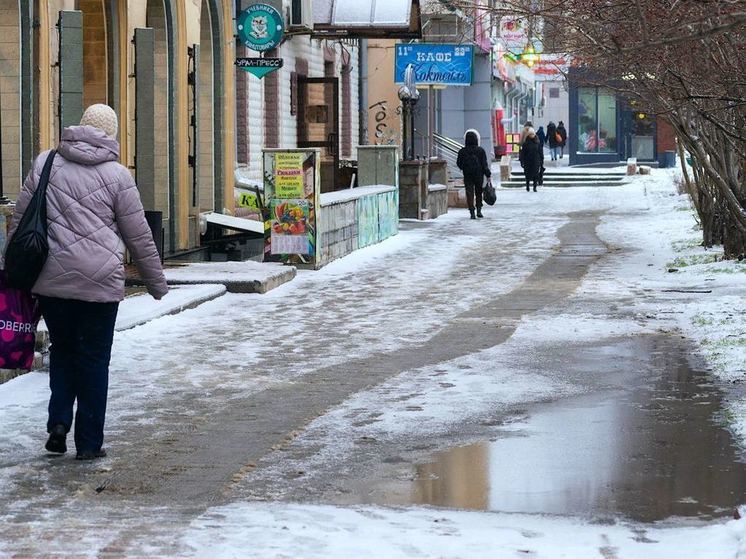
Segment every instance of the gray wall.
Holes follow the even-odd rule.
[[[489,156],[494,153],[491,122],[493,102],[492,85],[492,71],[489,55],[476,55],[474,59],[474,76],[472,85],[468,87],[453,86],[438,90],[434,97],[436,110],[434,128],[437,133],[463,143],[464,132],[471,127],[478,130],[481,136],[481,144]],[[428,100],[427,92],[423,89],[415,111],[415,155],[424,155],[426,151]]]

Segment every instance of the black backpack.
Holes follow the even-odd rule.
[[[475,149],[473,150],[470,149],[465,152],[463,160],[463,174],[470,176],[475,176],[483,173],[483,169],[481,163],[479,159],[478,153]]]
[[[14,288],[24,290],[30,290],[36,282],[46,261],[48,253],[46,191],[52,164],[57,151],[52,150],[46,161],[37,187],[25,211],[13,236],[8,243],[5,258],[5,272],[7,285]]]

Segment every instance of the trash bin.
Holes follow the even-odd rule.
[[[146,220],[150,229],[162,263],[163,259],[163,240],[164,236],[163,231],[162,220],[163,212],[159,211],[144,211]]]
[[[671,168],[675,167],[676,163],[676,151],[665,151],[664,156],[663,167],[667,168]]]

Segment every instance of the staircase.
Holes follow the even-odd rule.
[[[622,186],[624,180],[627,175],[623,172],[600,169],[589,172],[575,170],[566,167],[561,170],[547,169],[544,175],[544,187],[593,187]],[[507,188],[525,188],[525,181],[523,171],[512,170],[510,181],[502,181],[501,186]]]

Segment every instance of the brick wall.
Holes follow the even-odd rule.
[[[80,0],[79,8],[83,13],[83,49],[84,83],[83,106],[85,108],[92,104],[99,103],[107,104],[108,100],[107,81],[107,45],[105,16],[102,2],[98,0]]]
[[[169,127],[168,116],[170,111],[168,96],[168,67],[167,36],[165,26],[165,15],[162,0],[148,0],[147,26],[154,28],[155,42],[155,52],[154,56],[155,66],[155,94],[154,98],[155,114],[155,195],[156,209],[163,212],[164,219],[169,218]]]
[[[2,177],[4,194],[14,199],[19,191],[22,180],[21,173],[20,133],[21,127],[21,96],[20,85],[21,79],[20,52],[20,37],[19,33],[20,23],[17,2],[10,3],[6,2],[2,5],[13,4],[13,8],[0,9],[0,91],[2,96],[0,104],[0,116],[2,123],[0,130],[0,140],[2,144]]]
[[[210,16],[206,3],[202,3],[201,19],[200,64],[199,73],[199,108],[200,112],[198,157],[199,161],[199,175],[198,179],[199,193],[199,210],[203,212],[213,210],[222,211],[222,207],[214,208],[214,175],[215,171],[214,152],[214,113],[213,84],[214,80],[213,71],[213,46]]]
[[[250,76],[248,72],[237,67],[236,70],[236,128],[237,164],[246,166],[249,162],[250,145],[251,146],[249,130],[249,82]],[[237,57],[248,57],[248,49],[240,43],[237,47]]]
[[[675,132],[668,122],[667,122],[662,118],[657,118],[656,123],[657,147],[658,154],[667,151],[672,151],[676,150]]]
[[[276,148],[280,146],[280,127],[279,116],[280,94],[281,96],[279,75],[277,72],[273,72],[264,77],[264,117],[265,139],[265,147],[270,148]],[[276,49],[267,52],[267,57],[278,57]]]
[[[246,106],[245,124],[239,124],[239,129],[246,130],[245,138],[238,138],[238,153],[244,153],[250,178],[261,181],[261,149],[268,146],[276,139],[277,146],[283,148],[292,148],[297,146],[297,120],[291,109],[291,92],[292,74],[300,74],[303,69],[308,77],[324,77],[324,42],[304,36],[298,36],[291,39],[280,46],[275,55],[284,59],[284,66],[278,71],[270,74],[261,81],[251,75],[246,76],[247,84],[245,100],[239,102],[239,107]],[[357,132],[359,119],[358,102],[358,87],[357,48],[346,47],[350,52],[350,59],[353,70],[350,76],[350,98],[349,96],[351,138],[350,153],[354,155],[358,139]],[[272,103],[277,103],[276,126],[268,123],[265,117],[265,109],[274,110]],[[337,59],[334,65],[335,76],[340,76],[340,63]],[[340,121],[344,104],[340,97]],[[247,51],[246,56],[258,56],[254,51]],[[277,136],[268,138],[265,143],[266,132]],[[267,97],[270,93],[274,94],[272,98]],[[268,86],[273,80],[275,84]]]

